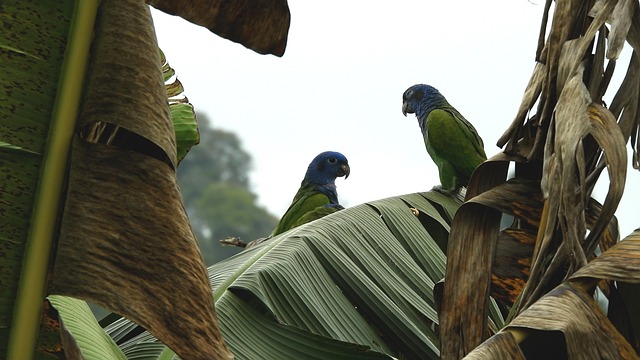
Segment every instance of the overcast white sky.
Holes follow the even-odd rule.
[[[188,22],[152,9],[159,44],[185,88],[185,93],[198,112],[208,115],[214,126],[236,133],[253,158],[252,187],[262,204],[278,217],[287,209],[312,158],[326,149],[342,152],[348,159],[351,167],[350,178],[336,180],[340,202],[347,207],[386,197],[428,190],[439,183],[437,169],[426,152],[415,116],[403,117],[401,95],[408,87],[417,83],[427,83],[436,87],[477,129],[484,140],[487,155],[491,156],[500,151],[495,144],[514,117],[532,70],[544,1],[510,0],[462,1],[411,0],[385,1],[289,0],[291,19],[287,48],[283,58],[258,54]],[[623,219],[619,212],[623,237],[633,230],[640,221]],[[632,186],[640,180],[637,172],[630,172],[626,183]],[[632,210],[637,197],[625,196],[622,203]]]

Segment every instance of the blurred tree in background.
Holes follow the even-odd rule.
[[[194,147],[178,168],[178,181],[191,222],[206,264],[210,265],[242,250],[238,248],[219,245],[219,240],[229,236],[235,236],[247,242],[268,235],[276,225],[278,219],[257,203],[257,196],[251,191],[249,181],[249,172],[251,168],[251,156],[242,148],[241,141],[234,133],[214,128],[206,115],[198,114],[200,133],[200,144]]]

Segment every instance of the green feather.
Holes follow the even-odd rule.
[[[432,110],[426,118],[424,139],[427,150],[439,169],[440,180],[443,189],[450,191],[467,185],[475,168],[486,160],[483,143],[474,127],[454,108],[449,105],[445,105]]]
[[[455,109],[437,89],[432,86],[424,84],[417,84],[408,88],[403,94],[402,114],[412,113],[416,115],[422,132],[426,148],[429,154],[438,167],[441,187],[446,192],[457,191],[460,187],[467,186],[476,167],[486,160],[483,142],[475,128]]]
[[[301,217],[293,224],[292,228],[299,226],[318,219],[343,209],[343,207],[339,206],[338,207],[334,206],[319,206],[313,210],[308,212]]]
[[[329,198],[324,194],[314,191],[309,187],[301,187],[296,194],[292,203],[281,219],[271,235],[272,236],[282,233],[294,227],[301,225],[300,219],[304,217],[308,213],[315,210],[316,208],[321,207],[330,203]]]

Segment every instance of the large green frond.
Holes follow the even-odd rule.
[[[312,355],[319,359],[350,358],[439,358],[437,301],[433,293],[433,286],[444,277],[445,259],[440,243],[446,245],[450,222],[461,203],[458,199],[434,192],[426,192],[373,201],[334,213],[281,234],[209,268],[216,308],[223,336],[237,359],[254,359],[259,354],[270,354],[267,358],[296,358]],[[493,307],[496,317],[491,321],[501,325],[499,311]]]
[[[46,358],[53,352],[59,352],[60,338],[51,337],[54,330],[41,321],[47,274],[65,170],[69,142],[75,123],[79,95],[81,90],[90,32],[77,30],[87,23],[92,27],[95,10],[94,2],[87,1],[74,10],[74,1],[63,1],[42,3],[18,1],[3,2],[0,22],[5,30],[0,35],[0,71],[3,75],[0,80],[0,171],[4,174],[0,187],[0,286],[0,356],[23,358],[34,356]],[[40,325],[44,338],[35,346]]]

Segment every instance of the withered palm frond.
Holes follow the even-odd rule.
[[[542,23],[535,67],[515,118],[497,144],[505,150],[477,168],[468,187],[467,200],[456,214],[449,239],[446,279],[456,279],[445,282],[444,299],[440,313],[442,359],[461,358],[487,339],[486,318],[489,295],[499,299],[509,313],[510,329],[537,329],[515,335],[525,355],[530,356],[528,345],[542,338],[549,340],[552,331],[562,331],[565,337],[557,343],[566,352],[576,351],[574,327],[567,325],[571,321],[584,325],[591,321],[618,334],[609,338],[592,337],[602,349],[615,349],[621,357],[638,342],[626,332],[633,320],[625,311],[622,321],[613,322],[600,312],[593,299],[595,285],[599,286],[610,302],[625,300],[613,278],[604,274],[588,284],[569,279],[596,258],[603,262],[637,261],[637,253],[630,251],[628,258],[605,256],[619,239],[617,220],[614,215],[625,188],[627,161],[626,142],[631,141],[633,164],[638,169],[637,155],[639,66],[637,51],[640,47],[640,14],[637,1],[547,1]],[[626,47],[633,51],[626,75],[618,89],[610,89],[610,82],[621,52]],[[531,313],[542,307],[567,308],[567,295],[585,306],[569,305],[570,315],[535,320]],[[608,175],[609,189],[602,204],[591,198],[594,187],[604,170]],[[492,352],[485,347],[512,341],[501,332],[499,337],[488,342],[474,352],[473,358],[484,358]],[[616,277],[616,281],[638,282],[628,268],[627,277]],[[512,216],[514,220],[508,225],[500,225],[501,214]],[[615,90],[610,107],[603,101],[603,96]],[[563,325],[540,326],[540,322],[553,320]],[[508,180],[508,170],[511,163],[515,169],[515,176]],[[537,338],[532,333],[540,330],[545,333]],[[583,355],[593,348],[581,348]],[[618,335],[628,334],[626,340]]]

